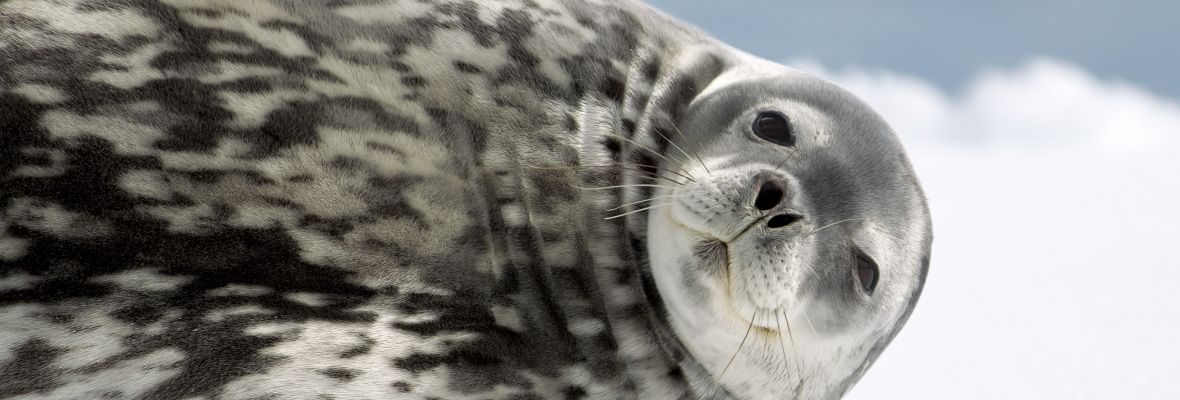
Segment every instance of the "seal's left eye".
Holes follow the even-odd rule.
[[[763,111],[758,114],[752,126],[753,132],[759,137],[773,143],[785,146],[794,146],[795,142],[795,135],[791,128],[790,123],[787,117],[781,113],[776,111]]]
[[[856,276],[859,283],[866,294],[871,295],[874,291],[879,279],[879,268],[873,259],[858,249],[855,252]]]

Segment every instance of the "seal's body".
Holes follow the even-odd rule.
[[[465,1],[9,0],[0,3],[0,399],[239,399],[832,398],[847,390],[900,328],[921,290],[930,238],[927,209],[903,153],[888,127],[863,105],[830,85],[729,48],[640,4],[615,1]]]

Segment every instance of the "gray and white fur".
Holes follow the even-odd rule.
[[[855,383],[904,324],[923,288],[932,231],[924,198],[896,135],[870,108],[834,85],[735,50],[642,4],[627,1],[519,0],[487,1],[407,0],[0,0],[0,399],[837,399]]]

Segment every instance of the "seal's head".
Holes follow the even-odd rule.
[[[830,83],[781,67],[770,73],[734,70],[720,75],[689,104],[676,124],[680,135],[660,171],[693,177],[682,185],[658,188],[653,196],[664,200],[669,206],[653,208],[647,218],[647,243],[651,272],[666,312],[665,318],[683,345],[715,383],[715,387],[739,398],[836,398],[849,389],[895,335],[909,315],[923,285],[931,243],[931,227],[925,199],[899,141],[885,122],[862,102]]]

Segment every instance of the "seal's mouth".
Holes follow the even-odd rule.
[[[719,238],[713,234],[689,227],[670,215],[667,219],[675,226],[688,232],[697,238],[690,247],[693,258],[699,262],[718,278],[724,280],[723,284],[719,285],[725,299],[725,308],[736,319],[751,328],[753,332],[771,336],[779,334],[779,327],[772,315],[776,315],[777,311],[771,309],[742,307],[737,304],[747,303],[739,299],[740,295],[735,292],[732,282],[735,267],[730,251],[731,243],[759,224],[764,222],[771,216],[767,215],[761,215],[754,218],[729,239]]]
[[[729,239],[725,242],[736,240],[751,229],[756,226],[768,217],[768,215],[761,215],[752,221]]]
[[[730,284],[730,278],[732,271],[732,262],[729,257],[729,247],[725,241],[713,238],[707,238],[699,241],[692,246],[693,255],[704,264],[714,268],[725,280],[724,288],[726,297],[728,298],[729,308],[735,317],[744,322],[749,324],[754,331],[764,335],[777,335],[779,330],[777,324],[771,322],[770,315],[776,315],[769,310],[756,310],[753,316],[740,312],[738,307],[734,304],[735,300],[733,290]]]

